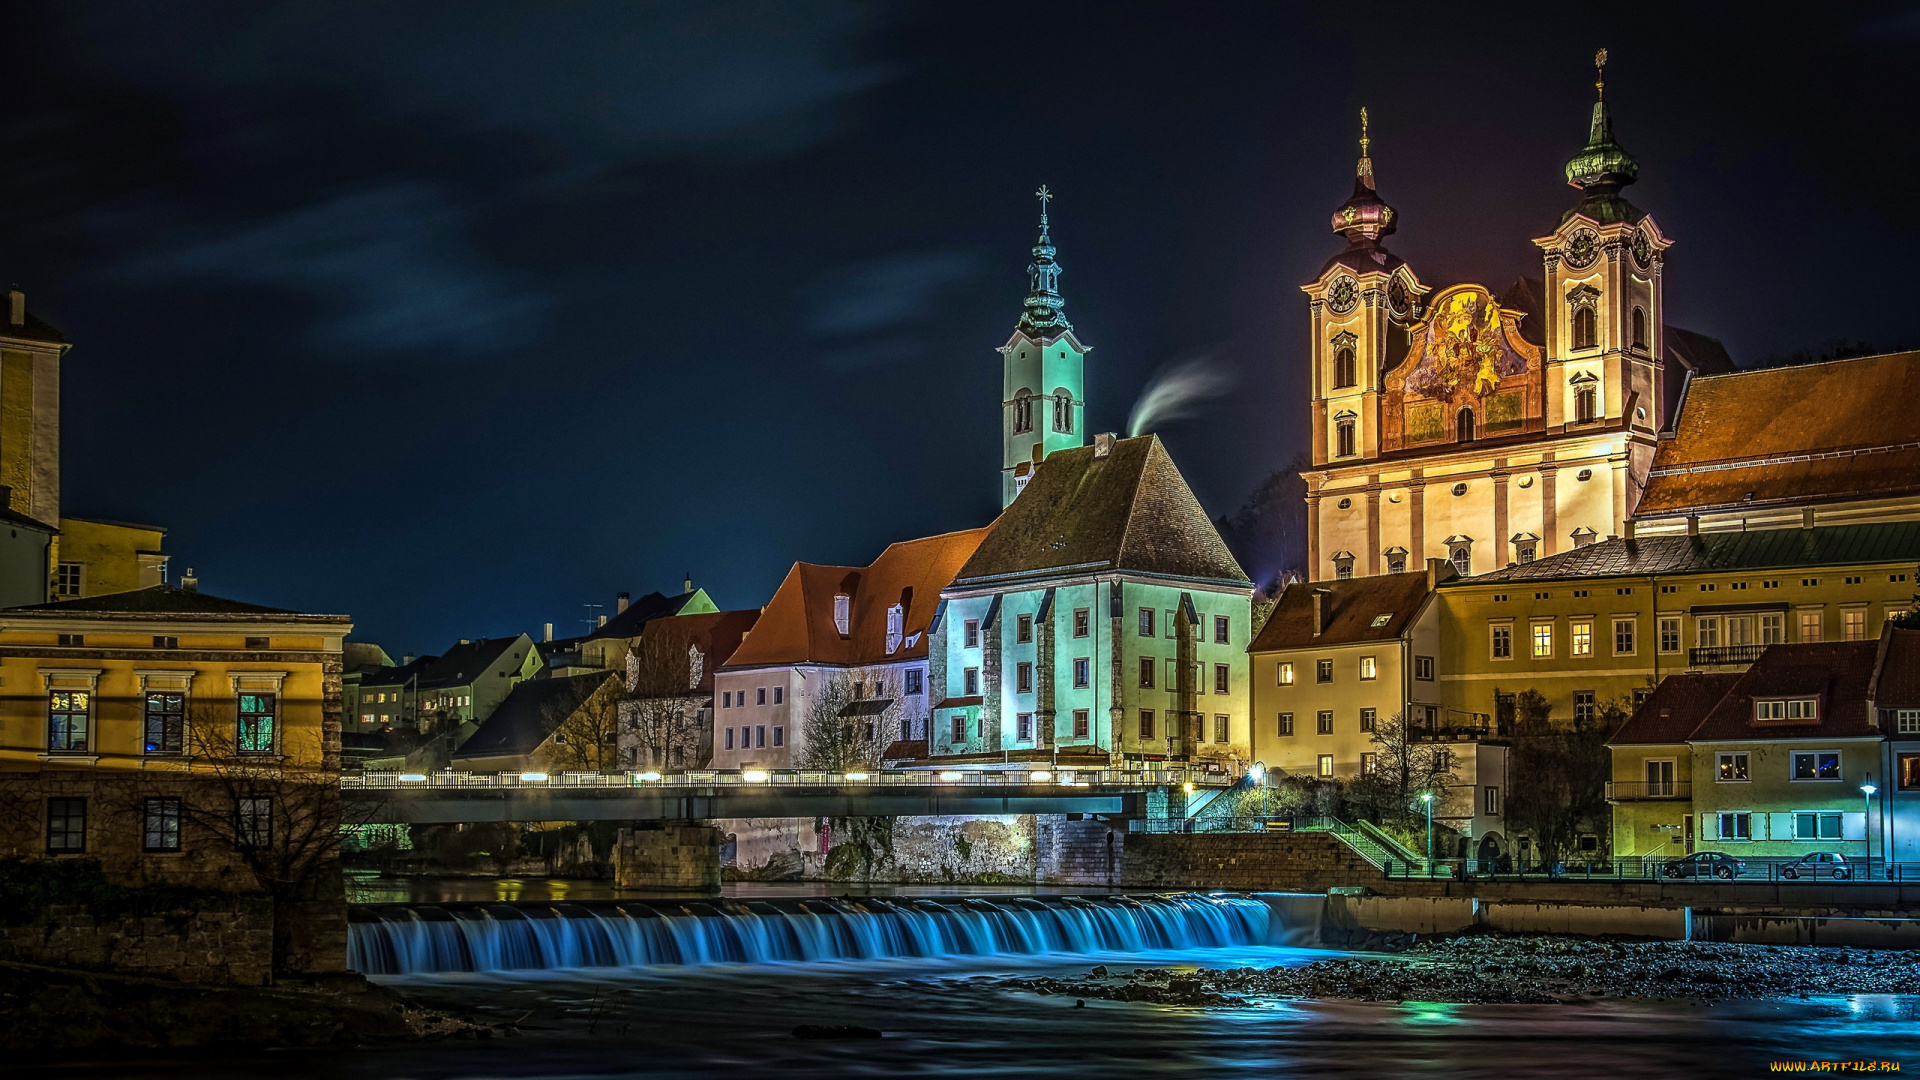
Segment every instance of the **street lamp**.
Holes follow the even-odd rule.
[[[1432,877],[1433,834],[1432,815],[1432,806],[1434,797],[1431,791],[1421,792],[1420,798],[1424,805],[1426,816],[1427,837],[1426,850],[1426,862],[1427,876]]]
[[[1859,789],[1863,794],[1863,843],[1866,853],[1865,877],[1871,880],[1872,842],[1869,829],[1871,814],[1871,800],[1878,787],[1871,781],[1871,775],[1867,774]]]

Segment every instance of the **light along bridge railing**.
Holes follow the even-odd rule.
[[[724,788],[795,788],[888,789],[938,787],[986,788],[1081,787],[1120,787],[1136,789],[1192,784],[1196,787],[1227,787],[1234,781],[1229,774],[1177,768],[1148,770],[1025,769],[1015,770],[881,770],[866,772],[688,770],[674,773],[642,772],[511,772],[485,773],[444,770],[434,772],[376,771],[344,772],[341,779],[342,788],[386,790],[435,789],[472,790],[538,788],[591,789]]]

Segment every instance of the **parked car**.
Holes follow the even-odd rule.
[[[1813,852],[1805,855],[1795,862],[1780,867],[1781,877],[1795,879],[1802,877],[1817,878],[1824,875],[1836,880],[1847,880],[1853,876],[1853,869],[1843,855],[1835,852]]]
[[[1741,860],[1720,852],[1705,851],[1667,861],[1663,867],[1663,875],[1670,878],[1711,877],[1723,879],[1731,879],[1743,874],[1746,864]]]

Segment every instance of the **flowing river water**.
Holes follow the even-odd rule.
[[[356,964],[416,1000],[492,1023],[517,1025],[519,1037],[355,1049],[261,1052],[208,1060],[71,1061],[44,1074],[69,1078],[439,1080],[749,1077],[1274,1077],[1749,1076],[1770,1072],[1769,1062],[1878,1061],[1920,1070],[1920,998],[1861,996],[1725,1003],[1627,999],[1545,1007],[1264,1000],[1233,1008],[1177,1008],[1008,992],[993,976],[1082,973],[1093,965],[1227,967],[1307,963],[1332,954],[1312,947],[1319,897],[1180,894],[1161,897],[937,897],[743,899],[720,906],[626,901],[382,905],[357,911],[351,944]],[[792,1037],[802,1024],[861,1024],[886,1033],[879,1039],[815,1042]]]

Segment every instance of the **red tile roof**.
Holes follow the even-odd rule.
[[[1920,491],[1920,408],[1920,351],[1788,367],[1697,377],[1689,383],[1672,438],[1661,440],[1636,517],[1662,516],[1710,508],[1884,496]]]
[[[712,694],[715,672],[731,658],[744,638],[762,616],[759,610],[749,609],[652,618],[644,626],[636,649],[661,637],[676,643],[680,648],[697,647],[704,657],[701,681],[697,690]]]
[[[796,562],[755,625],[725,666],[732,668],[807,663],[852,666],[925,657],[928,651],[927,632],[942,591],[976,550],[989,530],[981,528],[892,544],[869,566],[862,568]],[[903,639],[891,653],[887,648],[887,612],[896,604],[904,609]],[[834,621],[835,597],[844,593],[850,599],[849,633],[841,635]]]
[[[1881,733],[1865,707],[1879,646],[1878,640],[1787,644],[1770,646],[1706,715],[1688,741],[1772,740],[1876,736]],[[1813,722],[1755,722],[1754,700],[1796,696],[1819,696],[1819,719]]]
[[[1741,677],[1738,673],[1690,673],[1666,676],[1608,741],[1610,745],[1685,743],[1703,720]]]
[[[1886,648],[1875,676],[1874,693],[1876,708],[1920,708],[1920,630],[1908,630],[1887,626],[1884,631]]]
[[[1248,651],[1254,653],[1315,646],[1392,640],[1401,636],[1428,595],[1427,572],[1423,571],[1296,584],[1285,587],[1270,617]],[[1328,625],[1317,637],[1314,633],[1313,594],[1325,589],[1328,599],[1322,603]],[[1383,626],[1372,625],[1379,615],[1391,616]]]

